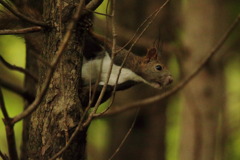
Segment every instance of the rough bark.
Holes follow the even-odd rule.
[[[75,32],[68,43],[68,47],[66,48],[53,76],[48,90],[44,98],[36,111],[25,122],[24,132],[23,138],[24,142],[22,147],[23,149],[23,154],[22,159],[48,159],[58,152],[61,148],[65,146],[81,117],[81,107],[78,95],[78,89],[80,84],[81,52],[81,37],[82,36]],[[45,0],[43,6],[43,14],[44,20],[51,20],[56,27],[50,31],[45,30],[42,42],[43,44],[43,52],[37,54],[42,54],[41,56],[51,62],[54,55],[66,30],[65,29],[68,21],[62,23],[60,17],[60,13],[71,16],[66,9],[64,5],[60,9],[59,1],[51,1]],[[70,146],[59,158],[62,159],[85,159],[86,131],[85,130],[78,134],[73,142]],[[48,68],[46,65],[39,64],[39,84],[36,90],[40,89],[42,84],[46,78],[45,74]],[[27,62],[27,68],[36,67],[36,65],[31,61],[32,55]],[[28,87],[32,85],[26,81]],[[69,20],[72,18],[68,17],[65,19]],[[73,3],[73,1],[68,1],[68,3]]]
[[[217,150],[216,145],[219,121],[219,115],[221,110],[225,103],[225,84],[223,72],[224,71],[223,66],[219,59],[220,56],[216,56],[210,65],[209,63],[198,76],[194,78],[184,90],[185,106],[184,104],[182,119],[182,130],[180,150],[180,160],[214,160]],[[224,10],[222,1],[210,0],[197,1],[189,0],[183,5],[183,42],[189,52],[183,55],[182,64],[184,73],[190,73],[205,55],[213,47],[217,40],[223,32],[223,28],[225,28]]]

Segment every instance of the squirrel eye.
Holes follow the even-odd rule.
[[[164,68],[160,65],[157,65],[155,66],[156,70],[160,71]]]

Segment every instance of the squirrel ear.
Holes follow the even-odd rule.
[[[157,50],[156,48],[152,48],[148,50],[146,57],[149,61],[152,59],[157,59],[158,55]]]

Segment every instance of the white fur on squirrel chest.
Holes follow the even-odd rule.
[[[101,70],[101,64],[102,59],[97,59],[91,60],[83,64],[82,71],[82,76],[86,83],[94,82],[96,81],[98,77],[100,72],[101,71],[101,77],[99,84],[102,85],[105,83],[107,78],[111,62],[111,58],[109,57],[108,53],[105,53],[105,57],[103,58],[102,71]],[[119,78],[118,83],[119,84],[123,83],[129,80],[135,81],[138,82],[145,82],[145,80],[141,77],[139,76],[129,69],[125,68],[122,68],[121,73]],[[113,66],[108,85],[114,86],[116,83],[117,78],[120,68],[121,67],[114,64],[113,65]]]

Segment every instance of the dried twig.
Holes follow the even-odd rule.
[[[139,31],[144,24],[146,24],[150,19],[150,24],[148,24],[148,26],[154,21],[152,20],[156,18],[156,17],[163,8],[168,4],[170,0],[166,0],[161,7],[157,9],[142,22],[132,37],[127,43],[120,48],[117,52],[119,52],[123,49],[134,40],[136,36]],[[141,32],[141,36],[137,36],[140,37],[141,37],[144,32]],[[148,27],[144,27],[145,31]],[[135,40],[136,41],[135,43],[139,40]],[[133,47],[133,45],[130,46]]]
[[[134,35],[130,41],[127,44],[131,42],[134,38],[135,39],[134,41],[131,45],[127,52],[121,65],[119,70],[115,84],[112,94],[112,99],[108,107],[102,112],[98,114],[93,113],[93,117],[98,117],[105,114],[110,108],[113,103],[115,96],[116,89],[121,72],[122,69],[132,49],[137,42],[141,37],[143,34],[149,27],[160,12],[169,1],[170,0],[168,0],[160,7],[144,20],[142,24],[137,28],[137,31],[139,31],[141,27],[147,23],[146,25],[140,33],[136,38],[135,40],[136,33]],[[112,54],[117,54],[117,52],[120,52],[123,48],[123,47],[114,53]]]
[[[0,61],[8,68],[12,70],[15,70],[25,74],[25,75],[30,77],[31,78],[36,82],[38,82],[38,80],[37,76],[36,76],[27,70],[21,67],[16,66],[9,63],[1,56],[0,57]]]
[[[60,59],[62,54],[68,43],[70,37],[71,37],[73,29],[75,25],[77,20],[79,19],[81,11],[82,11],[85,0],[81,1],[69,24],[68,24],[66,33],[65,34],[62,41],[59,46],[55,56],[51,64],[52,67],[48,70],[46,75],[46,79],[42,86],[42,89],[37,96],[31,105],[27,107],[28,108],[21,113],[13,118],[12,123],[13,124],[21,120],[32,113],[32,112],[36,110],[42,99],[46,93],[48,88],[53,74]]]
[[[15,84],[13,84],[5,80],[0,77],[0,86],[2,86],[2,87],[7,89],[19,95],[24,98],[30,102],[34,99],[34,95],[32,95],[27,92],[25,91],[27,90],[23,90],[25,89]]]
[[[181,82],[180,82],[172,89],[160,95],[154,96],[140,101],[131,103],[124,106],[120,106],[115,108],[115,109],[110,110],[101,116],[108,116],[120,113],[134,108],[141,107],[145,107],[149,106],[147,104],[153,103],[157,101],[161,100],[168,97],[177,92],[187,85],[204,67],[219,50],[223,45],[228,38],[240,22],[240,13],[232,24],[227,30],[219,41],[216,45],[209,53],[206,57],[200,64],[195,71],[192,72],[186,79]]]
[[[0,3],[13,14],[17,17],[30,23],[41,26],[46,27],[50,26],[44,22],[36,20],[26,16],[15,9],[6,2],[4,0],[0,0]]]
[[[10,118],[6,109],[3,97],[1,86],[0,87],[0,107],[1,109],[5,120],[9,120]]]
[[[1,86],[0,89],[0,107],[2,111],[4,117],[3,121],[4,121],[6,133],[8,148],[10,159],[18,160],[18,158],[16,146],[16,142],[14,132],[13,125],[11,123],[11,118],[9,116],[5,106],[3,96]]]
[[[128,131],[122,140],[118,147],[112,155],[108,160],[112,160],[114,157],[120,150],[123,145],[130,134],[136,122],[139,111],[139,108],[138,108],[136,113],[135,116],[134,120],[133,120],[132,124],[129,129]]]
[[[107,14],[94,11],[86,9],[84,10],[87,10],[89,12],[100,15],[108,17],[112,17],[112,15]]]
[[[18,29],[8,29],[0,30],[0,35],[10,35],[25,34],[30,33],[37,32],[41,31],[43,28],[39,26],[33,26],[35,27],[30,27]]]
[[[4,160],[9,160],[8,156],[6,154],[2,153],[1,149],[0,151],[0,157]]]
[[[112,19],[111,17],[112,31],[112,38],[113,36],[112,43],[112,54],[111,56],[112,60],[110,64],[106,79],[106,82],[105,82],[100,94],[96,103],[93,109],[93,111],[89,116],[88,118],[83,125],[86,126],[89,124],[96,113],[99,106],[100,105],[107,88],[108,83],[110,78],[113,66],[113,60],[115,56],[116,46],[116,35],[117,37],[114,19],[115,13],[115,0],[112,0],[112,11],[111,15]],[[118,80],[119,77],[116,79]],[[118,77],[119,75],[120,75],[119,73]]]
[[[100,4],[104,1],[102,0],[92,0],[85,6],[87,7],[83,10],[82,15],[89,13],[89,11],[94,11],[99,5],[100,7]]]

